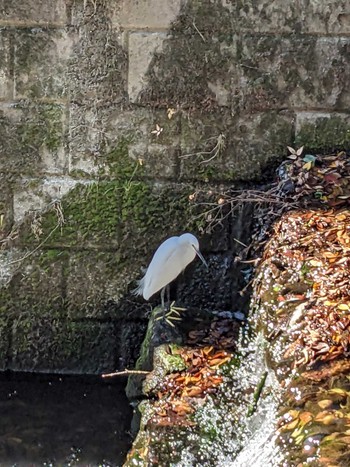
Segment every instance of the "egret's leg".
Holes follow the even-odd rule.
[[[157,320],[164,319],[169,324],[174,327],[173,321],[177,321],[181,320],[180,312],[185,310],[185,308],[174,307],[176,301],[170,302],[170,286],[168,285],[162,288],[160,293],[161,299],[161,303],[162,313],[155,319]],[[167,303],[167,307],[165,307],[165,295],[167,289],[167,297],[168,301]]]
[[[167,298],[167,310],[170,306],[170,285],[168,284],[165,286]]]
[[[166,287],[163,287],[161,290],[160,297],[161,295],[161,306],[164,311],[165,309],[165,302],[164,297],[165,299],[165,293]]]

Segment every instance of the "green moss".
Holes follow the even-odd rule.
[[[11,293],[9,288],[7,287],[2,287],[0,290],[0,316],[4,316],[9,315],[13,308],[13,303]]]
[[[49,150],[54,151],[58,149],[62,144],[63,130],[63,124],[62,120],[63,112],[63,107],[56,104],[31,104],[21,103],[15,106],[23,112],[22,117],[17,129],[19,139],[23,148],[27,151],[34,148],[38,149],[44,144]]]
[[[339,148],[349,147],[350,141],[350,126],[348,122],[342,118],[337,116],[333,116],[328,118],[325,117],[316,119],[315,122],[305,122],[301,127],[296,137],[296,145],[300,146],[304,145],[309,151],[318,151],[333,150]]]
[[[70,171],[70,175],[72,178],[81,179],[86,179],[87,175],[87,173],[83,170],[78,169],[74,169]]]
[[[156,375],[157,373],[156,380],[161,376],[163,377],[168,374],[185,370],[186,365],[183,359],[178,352],[178,345],[174,344],[166,344],[155,348],[154,353],[154,368]],[[149,381],[149,388],[147,392],[148,394],[151,385]],[[154,316],[157,316],[157,313],[154,313]],[[153,387],[157,387],[157,383],[156,385]]]
[[[64,259],[68,259],[69,257],[69,253],[68,251],[64,251],[57,249],[48,249],[46,250],[42,250],[39,257],[38,262],[42,267],[48,266],[57,261],[61,261]]]
[[[89,243],[108,245],[116,245],[119,241],[121,230],[122,222],[127,220],[128,216],[125,210],[136,204],[133,215],[140,210],[137,206],[144,201],[143,196],[150,194],[150,187],[146,182],[134,180],[136,176],[142,175],[142,166],[128,157],[128,144],[127,140],[123,140],[113,149],[104,156],[108,166],[109,177],[92,184],[79,184],[62,199],[62,207],[64,214],[65,222],[61,229],[57,229],[50,238],[51,243],[58,243],[71,246]],[[52,211],[43,217],[43,228],[46,235],[53,231],[57,224],[56,212]],[[34,241],[30,234],[28,240]]]
[[[7,172],[7,181],[10,181],[11,176],[15,179],[16,174],[38,177],[41,169],[41,156],[43,147],[52,152],[58,150],[64,143],[64,132],[63,119],[64,107],[57,104],[33,103],[21,101],[0,113],[0,153],[6,164]]]
[[[105,181],[100,183],[95,183],[91,185],[79,185],[66,196],[62,201],[62,206],[65,222],[61,229],[57,229],[51,236],[50,241],[53,243],[63,244],[67,246],[78,245],[94,242],[98,242],[105,243],[112,242],[118,237],[118,229],[120,218],[120,187],[118,183]],[[44,216],[42,226],[44,231],[44,235],[48,235],[57,225],[57,217],[55,212],[53,210]]]
[[[57,228],[57,216],[54,210],[44,215],[42,220],[43,238],[51,233],[48,245],[76,246],[84,244],[117,247],[122,239],[128,235],[132,235],[136,243],[140,240],[136,247],[143,245],[149,236],[158,231],[158,238],[183,229],[187,227],[197,229],[197,222],[190,225],[191,209],[188,199],[192,187],[181,188],[172,186],[156,187],[150,182],[142,178],[144,168],[128,157],[128,143],[123,140],[120,144],[106,155],[112,177],[93,184],[79,184],[62,199],[62,207],[65,221],[61,228]],[[29,243],[38,242],[29,230],[25,239]]]
[[[30,256],[21,263],[21,273],[14,276],[8,286],[0,288],[0,317],[3,312],[7,316],[14,318],[21,315],[23,320],[27,317],[29,322],[34,315],[39,316],[61,316],[67,313],[65,309],[64,298],[64,290],[63,275],[65,264],[68,258],[68,253],[55,250],[42,251]]]
[[[201,165],[198,167],[198,171],[199,179],[205,181],[203,182],[207,182],[220,178],[224,179],[226,177],[223,177],[222,170],[219,171],[219,170],[212,166],[206,165]]]
[[[138,183],[135,182],[126,189],[123,194],[122,217],[124,224],[125,233],[130,230],[137,234],[142,234],[156,232],[162,235],[178,230],[181,226],[185,227],[189,221],[190,207],[188,199],[190,193],[189,188],[182,190],[173,186],[168,186],[158,189],[142,182]]]
[[[154,337],[155,325],[157,322],[157,318],[162,311],[161,307],[153,309],[152,314],[140,351],[140,355],[135,365],[135,369],[146,370],[151,370],[154,365],[157,372],[157,378],[160,374],[164,375],[176,371],[183,371],[186,367],[184,360],[177,352],[178,346],[175,344],[168,344],[159,346],[154,349]],[[150,382],[149,385],[153,386]]]
[[[57,95],[61,96],[65,94],[66,88],[64,81],[64,64],[57,47],[57,41],[61,39],[61,33],[59,30],[35,28],[29,29],[18,29],[15,32],[16,51],[14,64],[16,77],[16,89],[19,94],[33,99],[48,96]]]
[[[42,57],[43,51],[47,49],[48,38],[40,28],[36,33],[28,33],[28,30],[21,31],[17,31],[17,41],[18,45],[16,48],[16,66],[22,71],[30,71],[33,63],[37,62],[40,57]]]
[[[106,154],[105,159],[108,169],[110,175],[126,181],[132,178],[138,171],[138,174],[142,173],[142,167],[135,161],[129,158],[128,153],[129,146],[132,141],[132,137],[128,138],[130,139],[123,138],[119,141],[117,146],[116,146]]]

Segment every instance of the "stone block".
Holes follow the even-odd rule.
[[[64,273],[67,262],[67,252],[51,249],[47,249],[35,254],[30,255],[26,258],[27,250],[22,250],[20,258],[16,258],[21,265],[21,273],[13,275],[6,288],[0,290],[2,305],[9,316],[16,317],[24,313],[33,314],[45,314],[59,316],[65,315],[64,304]],[[40,227],[39,223],[33,227]]]
[[[201,108],[205,111],[211,111],[214,107],[230,105],[231,97],[231,81],[237,73],[235,72],[237,57],[237,40],[236,31],[232,25],[233,17],[228,9],[220,6],[220,2],[188,2],[178,19],[172,26],[169,34],[165,37],[161,48],[154,53],[151,46],[146,52],[142,52],[142,33],[130,33],[129,53],[133,44],[135,49],[140,51],[135,54],[135,73],[139,72],[140,59],[138,55],[153,55],[151,60],[144,61],[142,72],[145,76],[143,83],[129,85],[130,92],[135,88],[139,94],[138,98],[139,102],[157,107],[174,107],[178,106],[186,109]],[[130,75],[135,75],[131,68]]]
[[[84,104],[72,103],[69,110],[69,119],[70,123],[69,128],[68,144],[69,150],[69,174],[80,174],[86,176],[97,175],[99,166],[99,160],[105,144],[105,124],[108,117],[108,110],[104,109],[99,109],[87,103]]]
[[[0,177],[1,188],[0,195],[0,240],[2,240],[10,233],[13,222],[13,196],[11,184],[4,177]]]
[[[274,0],[270,1],[262,0],[240,0],[237,2],[231,2],[235,5],[230,7],[232,14],[233,20],[238,28],[243,32],[279,33],[292,33],[300,30],[301,18],[301,9],[300,2],[285,2],[285,0]]]
[[[300,0],[301,18],[301,33],[317,34],[321,35],[326,34],[331,34],[346,35],[350,33],[350,6],[348,2],[344,0],[327,0],[321,2],[317,0]]]
[[[66,96],[68,91],[67,75],[68,63],[72,53],[74,42],[74,35],[63,30],[53,29],[34,28],[22,30],[18,29],[14,32],[15,56],[14,62],[15,98],[61,98]]]
[[[182,124],[183,137],[182,142],[182,149],[181,176],[183,180],[194,179],[206,182],[237,181],[259,179],[263,170],[274,160],[278,160],[285,151],[285,146],[292,144],[293,115],[285,112],[267,112],[232,118],[227,111],[205,116],[198,114],[193,115],[191,120],[187,121],[187,125]]]
[[[64,171],[65,161],[65,154],[63,148],[65,141],[65,107],[62,105],[23,101],[15,104],[3,104],[0,108],[0,169],[10,173],[19,173],[23,176],[37,176],[44,172]]]
[[[184,0],[164,0],[160,2],[157,0],[146,0],[142,1],[136,0],[122,0],[122,5],[118,17],[115,18],[115,22],[123,28],[136,29],[153,29],[157,30],[162,29],[167,29],[179,13],[182,5],[184,4]]]
[[[128,82],[128,91],[130,102],[136,102],[141,91],[146,83],[146,74],[155,53],[159,53],[161,51],[163,42],[166,36],[164,33],[157,33],[135,32],[129,34],[129,59]]]
[[[309,151],[319,151],[323,152],[328,151],[332,151],[338,149],[342,150],[348,148],[350,144],[350,118],[348,114],[342,113],[303,112],[296,113],[296,145],[300,146],[304,145]]]
[[[6,287],[10,282],[18,267],[19,262],[23,256],[23,251],[15,248],[9,249],[3,249],[0,253],[0,287]]]
[[[183,115],[181,122],[181,143],[180,168],[180,177],[183,179],[195,179],[207,182],[214,180],[222,180],[232,176],[226,171],[225,164],[225,159],[232,150],[229,136],[232,131],[233,120],[228,111],[221,111],[204,115],[198,112],[194,113],[190,116]]]
[[[130,310],[124,312],[124,319],[129,319],[125,322],[118,322],[117,326],[118,334],[118,342],[120,342],[117,368],[123,369],[128,368],[135,368],[136,362],[140,356],[141,348],[141,344],[145,336],[149,319],[146,307],[149,309],[149,305],[146,303],[143,309],[138,305],[142,312],[142,316],[134,317],[136,316],[130,317]],[[135,304],[133,309],[135,312]]]
[[[177,175],[179,160],[178,160],[180,141],[180,113],[173,115],[171,119],[168,118],[166,110],[143,113],[139,111],[133,112],[134,116],[131,118],[134,126],[134,133],[129,146],[129,157],[142,162],[142,175],[160,179],[174,179]],[[140,137],[135,137],[137,133]]]
[[[127,274],[128,264],[122,264],[119,251],[105,252],[94,252],[87,252],[71,253],[67,273],[67,298],[70,314],[75,319],[84,317],[87,318],[107,318],[111,316],[111,310],[106,306],[108,302],[112,302],[117,303],[122,297],[126,295],[130,279]],[[118,310],[112,309],[112,316]]]
[[[128,152],[128,147],[134,144],[147,145],[151,135],[152,123],[152,113],[146,109],[138,108],[131,111],[123,111],[108,107],[96,108],[91,101],[81,105],[76,103],[70,105],[69,163],[69,172],[73,174],[94,175],[103,173],[109,175],[115,175],[118,170],[118,163],[116,159],[120,153]],[[136,150],[135,157],[140,155]],[[116,158],[112,162],[112,154]]]
[[[12,0],[0,0],[1,21],[10,23],[25,22],[26,24],[31,23],[46,24],[56,24],[58,23],[64,25],[66,22],[66,10],[67,6],[65,0],[57,0],[53,1],[41,0],[21,0],[19,3]]]
[[[156,144],[149,144],[147,152],[143,156],[143,162],[145,165],[145,167],[149,173],[153,172],[154,176],[159,177],[170,178],[174,179],[175,175],[176,175],[179,163],[179,155],[180,149],[175,147],[170,147],[166,145]],[[135,153],[135,148],[132,148],[134,155]]]
[[[69,373],[80,374],[99,374],[113,369],[115,365],[117,341],[113,324],[96,322],[76,321],[49,316],[35,316],[29,314],[21,316],[14,321],[12,329],[12,342],[9,369],[16,371],[25,371]]]
[[[231,299],[232,294],[231,285],[233,281],[233,259],[228,259],[227,255],[218,253],[206,258],[209,266],[208,272],[204,265],[199,261],[194,262],[186,268],[185,272],[178,278],[177,282],[176,299],[180,306],[199,308],[214,310],[228,310],[232,308]]]
[[[99,109],[104,107],[113,108],[120,108],[120,104],[125,101],[127,89],[127,56],[122,44],[122,34],[111,26],[111,19],[114,10],[118,9],[117,2],[107,2],[99,0],[95,2],[74,2],[72,8],[73,24],[77,27],[79,34],[74,46],[69,68],[70,100],[80,104],[92,98],[95,107]]]
[[[272,111],[243,116],[236,122],[233,132],[232,145],[235,149],[232,156],[227,159],[227,168],[233,174],[235,179],[248,180],[260,180],[264,171],[273,171],[273,166],[278,164],[284,157],[286,145],[291,145],[293,140],[293,131],[295,118],[294,113],[286,111],[274,112]]]
[[[11,328],[11,322],[8,316],[4,313],[0,311],[0,371],[6,371],[7,367],[8,360],[10,348]]]
[[[18,224],[24,220],[26,215],[37,211],[37,215],[42,215],[46,212],[50,205],[54,200],[58,201],[77,185],[78,181],[67,177],[48,177],[41,179],[37,179],[33,178],[29,179],[23,179],[15,185],[13,197],[13,203],[14,219]]]
[[[241,110],[250,111],[258,111],[268,109],[277,109],[289,107],[295,108],[332,109],[348,109],[350,101],[350,95],[347,78],[350,72],[350,58],[349,50],[350,42],[349,38],[329,37],[280,37],[270,36],[247,36],[243,39],[240,63],[241,69],[241,78],[232,92],[239,96]]]
[[[11,100],[13,93],[13,79],[11,75],[11,66],[12,66],[10,50],[10,35],[6,31],[2,30],[0,32],[0,48],[1,52],[0,65],[0,100]]]
[[[50,235],[47,245],[64,248],[73,247],[95,249],[115,248],[119,241],[119,235],[121,219],[121,194],[123,190],[122,186],[116,181],[107,181],[99,183],[87,183],[83,181],[79,183],[62,198],[61,209],[63,213],[64,221],[63,225],[57,229],[58,220],[56,211],[53,206],[43,217],[42,224],[44,235]],[[31,234],[28,241],[34,242]]]
[[[177,149],[179,145],[179,116],[175,115],[169,120],[166,111],[151,111],[145,108],[137,107],[127,111],[117,111],[108,109],[99,111],[100,119],[96,118],[96,112],[93,108],[87,113],[82,113],[79,106],[73,105],[71,109],[71,120],[69,151],[70,155],[70,171],[71,175],[78,174],[91,175],[95,174],[111,176],[116,176],[122,170],[119,163],[126,156],[131,166],[136,170],[134,175],[138,175],[160,178],[175,178],[177,169]],[[140,162],[141,166],[137,167]]]

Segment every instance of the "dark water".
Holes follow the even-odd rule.
[[[97,377],[85,377],[12,374],[0,374],[0,467],[17,466],[21,467],[38,466],[121,466],[132,441],[128,434],[132,412],[124,392],[125,381],[116,380],[105,382]]]

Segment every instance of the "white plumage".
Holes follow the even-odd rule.
[[[146,301],[157,292],[165,287],[177,277],[186,267],[189,263],[193,261],[197,254],[206,266],[207,265],[199,250],[199,243],[196,237],[188,232],[180,236],[175,236],[166,240],[159,246],[154,255],[143,278],[139,282],[139,284],[135,291],[135,295],[142,295]]]

